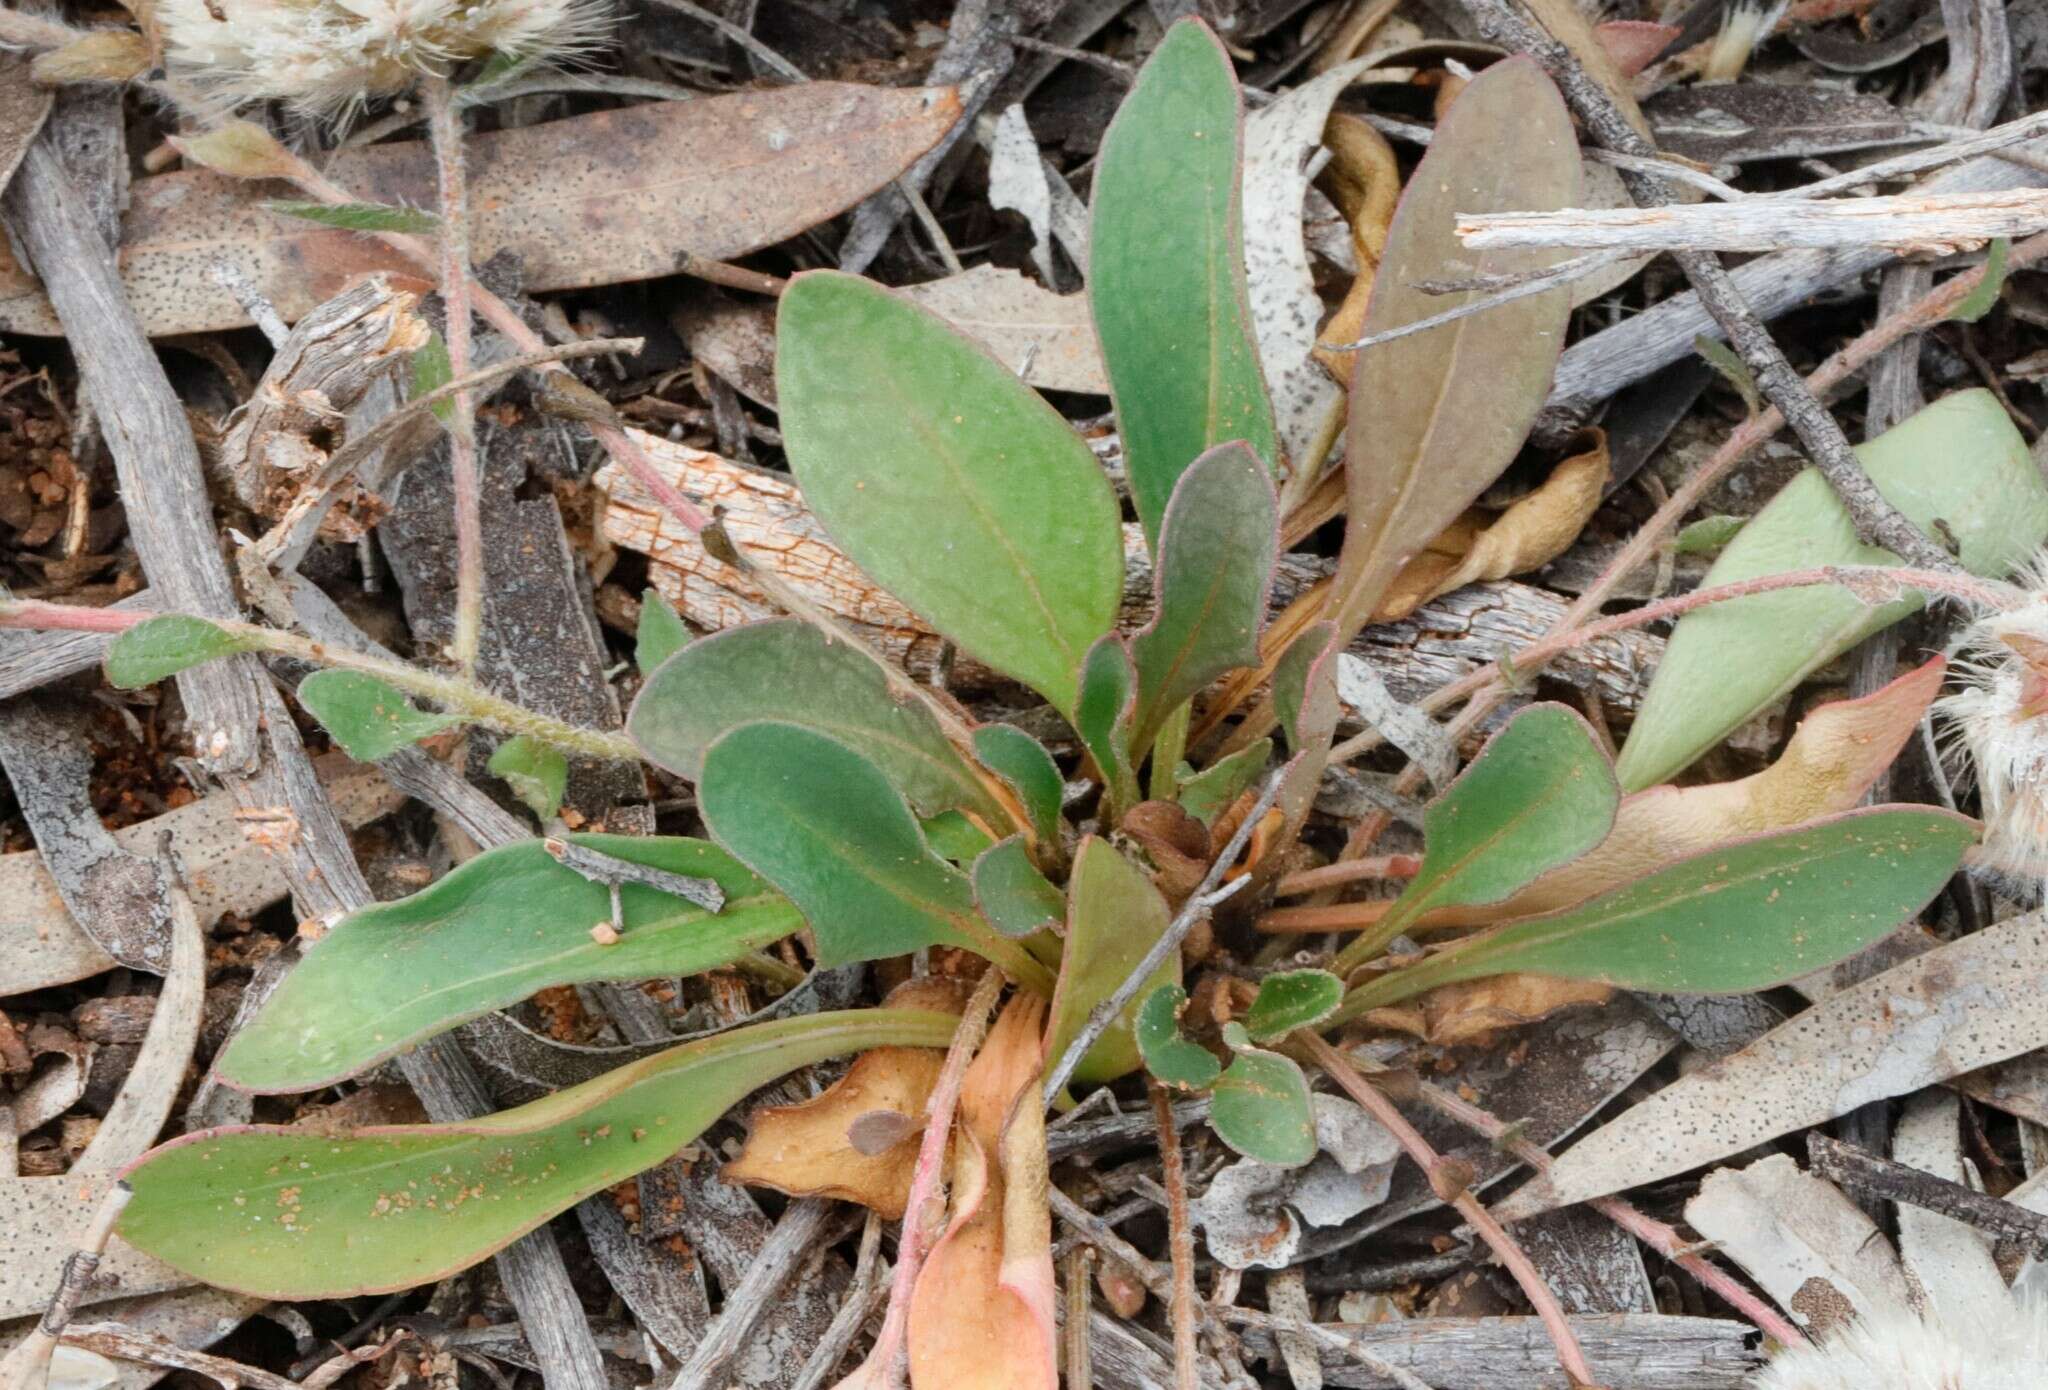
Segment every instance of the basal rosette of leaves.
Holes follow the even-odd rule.
[[[560,802],[563,754],[636,755],[692,783],[708,839],[573,836],[494,849],[419,893],[336,922],[219,1059],[226,1082],[266,1093],[323,1087],[462,1022],[555,985],[744,970],[787,986],[786,938],[824,968],[932,950],[981,956],[1017,985],[1046,1063],[1090,1035],[1075,1084],[1110,1085],[1144,1068],[1166,1086],[1212,1093],[1212,1125],[1229,1146],[1272,1164],[1305,1164],[1316,1152],[1308,1083],[1288,1034],[1343,1025],[1443,985],[1523,972],[1672,992],[1750,991],[1835,962],[1893,929],[1940,889],[1973,837],[1962,817],[1920,808],[1835,806],[1741,827],[1535,913],[1513,905],[1635,825],[1609,759],[1574,712],[1538,703],[1511,720],[1428,809],[1422,870],[1377,926],[1318,969],[1236,981],[1240,1018],[1190,1018],[1177,949],[1141,971],[1199,883],[1250,873],[1238,911],[1263,897],[1321,782],[1337,721],[1336,642],[1409,554],[1495,480],[1521,445],[1562,342],[1563,303],[1542,295],[1362,354],[1350,399],[1351,459],[1373,461],[1374,480],[1353,479],[1344,556],[1327,612],[1274,640],[1266,625],[1284,503],[1322,460],[1281,458],[1246,303],[1239,200],[1240,96],[1224,49],[1198,21],[1170,28],[1108,132],[1095,182],[1089,298],[1122,428],[1134,510],[1152,557],[1153,604],[1142,628],[1118,629],[1125,568],[1121,505],[1094,455],[1061,414],[990,354],[899,293],[836,271],[797,275],[777,311],[777,396],[790,466],[819,522],[859,568],[972,658],[1040,696],[1086,754],[1064,766],[1021,726],[977,722],[837,631],[793,617],[692,638],[658,600],[646,604],[637,648],[644,679],[621,738],[546,722],[449,678],[365,659],[306,679],[300,701],[348,751],[370,760],[474,723],[517,735],[491,766],[544,821]],[[889,1051],[945,1048],[951,1017],[883,1007],[738,1027],[482,1121],[325,1135],[255,1128],[190,1135],[138,1163],[123,1238],[215,1284],[276,1297],[337,1296],[428,1281],[474,1262],[589,1194],[666,1158],[758,1085],[821,1058],[878,1048],[847,1078],[872,1082]],[[1390,239],[1386,262],[1425,279],[1456,259],[1432,208],[1475,188],[1517,207],[1570,205],[1579,162],[1561,101],[1533,63],[1515,58],[1485,70],[1450,109]],[[289,647],[267,630],[167,616],[131,628],[107,657],[116,684],[146,684],[204,660]],[[1269,769],[1271,743],[1189,752],[1190,709],[1222,679],[1270,670],[1286,761]],[[1450,914],[1481,929],[1393,965],[1385,949]],[[1464,390],[1485,370],[1485,399],[1432,423],[1403,403]],[[639,871],[712,884],[721,907],[705,908]],[[893,1105],[923,1105],[935,1067],[892,1081]],[[999,1168],[1044,1181],[1004,1129]],[[561,845],[628,867],[593,879]],[[914,1152],[921,1114],[881,1127]],[[1217,862],[1240,830],[1258,862]],[[1125,1002],[1098,1033],[1089,1022],[1122,989]],[[1270,784],[1274,817],[1247,819]]]

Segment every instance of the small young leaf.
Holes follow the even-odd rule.
[[[1063,922],[1067,911],[1066,896],[1037,869],[1021,836],[1012,836],[989,847],[974,861],[970,875],[977,905],[985,918],[1005,937],[1021,940],[1044,928]]]
[[[168,137],[168,142],[189,162],[239,179],[288,179],[301,166],[284,146],[264,128],[248,120],[233,119],[220,122],[202,134]]]
[[[515,795],[544,822],[556,814],[566,790],[567,760],[558,749],[522,734],[500,744],[488,761],[488,770],[504,779]]]
[[[1342,1001],[1344,986],[1338,976],[1315,968],[1271,974],[1261,981],[1257,995],[1244,1017],[1244,1026],[1252,1041],[1268,1043],[1297,1029],[1312,1026],[1333,1014]]]
[[[1169,714],[1229,669],[1256,665],[1278,541],[1275,492],[1268,467],[1241,442],[1214,446],[1188,466],[1176,484],[1162,522],[1154,574],[1156,610],[1151,622],[1131,638],[1130,653],[1139,680],[1132,741],[1133,757],[1142,757]]]
[[[1999,237],[1992,240],[1987,256],[1984,278],[1956,307],[1949,316],[1952,321],[1974,323],[1982,319],[1996,303],[2002,292],[2006,276],[2006,265],[2010,247],[2009,238]]]
[[[1328,650],[1336,629],[1332,623],[1320,622],[1307,627],[1285,651],[1274,668],[1273,691],[1276,712],[1286,738],[1289,755],[1297,755],[1332,735],[1342,710],[1336,694],[1334,654]]]
[[[705,753],[698,787],[702,817],[717,840],[794,901],[812,927],[819,965],[829,967],[945,945],[963,947],[1001,965],[1029,987],[1050,993],[1051,977],[1023,948],[999,936],[976,912],[968,876],[934,853],[902,796],[872,762],[828,736],[789,723],[763,722],[742,725],[720,736]]]
[[[459,715],[421,711],[398,689],[370,675],[350,670],[327,670],[314,673],[302,680],[297,692],[300,703],[323,727],[348,756],[359,762],[373,762],[436,733],[464,722]]]
[[[1151,879],[1104,838],[1090,836],[1079,846],[1067,893],[1068,918],[1058,986],[1054,993],[1047,1056],[1060,1058],[1098,1004],[1116,990],[1166,929],[1173,914]],[[1131,1032],[1135,1004],[1114,1020],[1074,1070],[1074,1079],[1085,1082],[1106,1082],[1134,1072],[1144,1060]],[[1178,952],[1165,959],[1141,989],[1176,984],[1181,973]]]
[[[1714,514],[1691,523],[1681,529],[1673,539],[1673,553],[1680,555],[1713,555],[1725,548],[1741,532],[1747,518],[1724,514]]]
[[[349,913],[316,942],[244,1028],[233,1035],[216,1063],[223,1078],[238,1088],[260,1092],[302,1091],[333,1084],[424,1038],[554,985],[688,975],[719,967],[802,929],[797,909],[725,852],[698,839],[576,834],[575,843],[640,865],[717,882],[728,902],[717,915],[675,895],[629,881],[621,887],[622,932],[615,944],[600,944],[590,929],[610,916],[608,889],[554,860],[538,840],[519,841],[481,854],[416,894]]]
[[[1058,845],[1064,782],[1056,763],[1040,742],[1022,729],[1011,725],[997,723],[980,726],[972,734],[976,758],[1004,781],[1023,803],[1035,834],[1042,843]]]
[[[1186,1090],[1200,1091],[1210,1089],[1222,1072],[1222,1066],[1211,1052],[1181,1035],[1179,1017],[1189,998],[1179,985],[1165,985],[1144,996],[1134,1022],[1134,1037],[1149,1073],[1163,1084]]]
[[[1547,872],[1596,847],[1611,829],[1621,796],[1610,767],[1582,718],[1562,705],[1546,704],[1526,708],[1492,739],[1462,774],[1426,810],[1422,868],[1376,928],[1339,953],[1335,968],[1342,974],[1364,962],[1407,926],[1435,908],[1498,902]]]
[[[1131,757],[1131,736],[1136,694],[1135,675],[1127,648],[1119,637],[1110,633],[1091,647],[1082,666],[1078,705],[1073,724],[1106,780],[1109,799],[1119,813],[1141,799]]]
[[[706,747],[740,723],[780,720],[829,735],[872,761],[921,815],[934,816],[954,807],[972,810],[991,826],[1005,825],[1009,817],[922,703],[897,697],[873,661],[800,620],[785,619],[731,627],[691,643],[650,675],[628,714],[627,732],[648,760],[692,781],[700,776]]]
[[[125,1241],[208,1284],[281,1300],[341,1298],[431,1284],[484,1258],[572,1205],[671,1157],[745,1095],[801,1066],[872,1047],[945,1047],[958,1023],[952,1016],[900,1009],[862,1009],[758,1024],[682,1045],[501,1114],[454,1124],[383,1126],[339,1133],[296,1127],[256,1126],[203,1131],[153,1150],[123,1175],[135,1192],[117,1227]]]
[[[1754,416],[1762,410],[1763,398],[1748,364],[1727,344],[1706,334],[1695,335],[1693,345],[1695,350],[1742,398],[1749,413]]]
[[[995,359],[924,309],[870,282],[835,271],[798,275],[779,301],[776,365],[781,425],[792,470],[819,522],[862,570],[976,659],[1036,689],[1071,718],[1082,658],[1091,644],[1115,625],[1124,569],[1117,503],[1101,468],[1069,423]]]
[[[1237,800],[1257,779],[1270,759],[1273,747],[1271,739],[1261,740],[1220,760],[1202,772],[1181,778],[1178,800],[1184,810],[1213,829],[1215,818]]]
[[[438,231],[439,220],[431,214],[417,209],[370,203],[331,204],[315,202],[270,199],[262,204],[265,210],[280,215],[342,230],[369,233],[394,232],[430,236]]]
[[[1952,875],[1975,836],[1974,823],[1953,813],[1878,806],[1823,820],[1796,829],[1715,848],[1573,908],[1512,923],[1456,942],[1413,966],[1383,974],[1350,992],[1340,1016],[1346,1017],[1452,982],[1520,971],[1601,982],[1623,988],[1697,994],[1743,993],[1763,989],[1831,965],[1885,936],[1925,904]]]
[[[1238,1055],[1214,1083],[1209,1121],[1220,1140],[1245,1157],[1277,1166],[1294,1167],[1311,1162],[1318,1150],[1310,1091],[1299,1066],[1288,1057],[1246,1046],[1238,1048]]]
[[[994,843],[991,837],[966,816],[957,810],[950,810],[920,821],[920,827],[932,849],[944,858],[963,868],[971,864]]]
[[[691,643],[691,634],[670,602],[656,590],[648,587],[643,593],[640,615],[636,630],[635,663],[643,678],[652,677],[657,667]]]
[[[118,635],[108,647],[104,661],[108,682],[119,689],[135,689],[155,683],[191,667],[254,648],[254,641],[202,619],[176,614],[150,618]]]
[[[411,362],[412,368],[409,397],[415,400],[453,381],[452,366],[444,340],[438,332],[431,332],[427,342],[413,353]],[[443,399],[429,408],[444,425],[452,424],[454,405],[453,399]]]
[[[1275,420],[1260,369],[1247,300],[1241,215],[1240,160],[1243,114],[1229,58],[1215,36],[1197,20],[1173,25],[1151,54],[1104,136],[1093,185],[1088,292],[1122,432],[1133,501],[1148,542],[1156,542],[1175,483],[1200,454],[1218,444],[1243,439],[1269,467],[1278,464]]]

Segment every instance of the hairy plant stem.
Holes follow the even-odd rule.
[[[1178,1130],[1173,1120],[1171,1095],[1163,1085],[1148,1076],[1147,1085],[1159,1141],[1164,1185],[1168,1201],[1171,1283],[1170,1316],[1173,1339],[1176,1390],[1197,1390],[1200,1378],[1196,1344],[1194,1247],[1188,1201],[1187,1180]]]
[[[448,78],[430,74],[421,85],[437,175],[439,272],[446,320],[444,338],[451,377],[460,380],[470,373],[472,277],[470,271],[468,212],[461,122]],[[454,503],[457,562],[454,637],[450,655],[464,676],[473,677],[481,639],[484,573],[479,468],[471,395],[460,389],[452,397],[447,423]]]
[[[1458,1211],[1492,1250],[1526,1295],[1554,1344],[1561,1367],[1576,1384],[1590,1387],[1598,1384],[1560,1304],[1521,1248],[1466,1186],[1471,1175],[1436,1152],[1386,1095],[1368,1080],[1350,1059],[1309,1029],[1294,1034],[1329,1077],[1392,1133],[1425,1173],[1434,1194]]]
[[[1800,1330],[1731,1276],[1699,1254],[1672,1227],[1639,1211],[1622,1198],[1610,1196],[1591,1200],[1591,1206],[1669,1260],[1677,1264],[1757,1326],[1763,1333],[1788,1347],[1804,1346],[1807,1340]],[[1426,1082],[1416,1082],[1417,1092],[1422,1102],[1484,1136],[1540,1173],[1547,1173],[1554,1162],[1547,1150],[1518,1134],[1515,1128],[1482,1108]]]
[[[639,761],[639,751],[625,735],[577,726],[505,700],[465,678],[435,674],[407,664],[360,653],[278,629],[240,621],[202,619],[241,640],[247,649],[291,658],[322,667],[352,670],[375,677],[405,692],[429,700],[471,722],[509,734],[529,736],[581,756],[614,761]],[[55,629],[118,633],[165,614],[143,610],[74,607],[33,600],[0,600],[0,628]]]

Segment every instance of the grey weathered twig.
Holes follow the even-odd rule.
[[[1855,521],[1859,535],[1894,552],[1909,563],[1928,570],[1955,570],[1955,561],[1885,499],[1870,480],[1839,425],[1806,388],[1715,254],[1680,250],[1674,254],[1710,315],[1753,373],[1765,395],[1793,427],[1813,464],[1822,472]],[[1483,34],[1535,56],[1556,81],[1569,103],[1599,144],[1625,153],[1648,156],[1656,152],[1626,119],[1603,88],[1589,76],[1570,50],[1515,12],[1508,0],[1465,0]],[[1623,179],[1638,203],[1655,207],[1672,201],[1669,188],[1657,175],[1622,170]]]
[[[1812,1173],[1853,1191],[1935,1212],[1990,1234],[2028,1247],[2038,1257],[2048,1254],[2048,1217],[1977,1191],[1956,1182],[1886,1159],[1813,1130],[1807,1135],[1809,1164]]]
[[[1271,773],[1252,808],[1170,924],[1113,993],[1090,1012],[1079,1031],[1047,1075],[1042,1090],[1043,1103],[1049,1107],[1062,1092],[1075,1067],[1137,995],[1138,990],[1179,946],[1192,928],[1248,881],[1248,875],[1218,887],[1219,881],[1242,852],[1253,831],[1279,794],[1284,769]]]
[[[2048,225],[2048,190],[2022,189],[1993,192],[1789,201],[1752,199],[1737,202],[1626,208],[1578,208],[1459,215],[1455,232],[1469,250],[1539,247],[1640,252],[1675,251],[1773,251],[1796,247],[1877,246],[1945,252],[1972,249],[1995,237],[2025,236]]]
[[[721,912],[726,897],[715,880],[678,874],[644,865],[555,837],[549,837],[542,842],[549,855],[587,880],[606,885],[612,895],[613,927],[623,929],[620,901],[621,885],[631,882],[687,899],[713,913]]]

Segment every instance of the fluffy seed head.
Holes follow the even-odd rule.
[[[496,52],[518,58],[559,58],[587,50],[607,33],[610,17],[604,0],[160,0],[156,7],[169,77],[204,105],[220,111],[253,101],[279,98],[311,114],[332,115],[373,96],[402,92],[424,74],[443,74],[455,65]]]
[[[1984,1326],[1956,1329],[1899,1308],[1856,1319],[1820,1345],[1783,1351],[1751,1381],[1754,1390],[2038,1390],[2048,1358],[2048,1303],[2017,1300],[2009,1315],[2004,1309],[1983,1318]]]
[[[1977,784],[1985,826],[1984,857],[1988,863],[2011,872],[2038,875],[2048,872],[2048,560],[2038,560],[2021,582],[2027,598],[2019,606],[1985,616],[1964,631],[1952,670],[1963,686],[1935,705],[1947,748],[1959,771]]]

